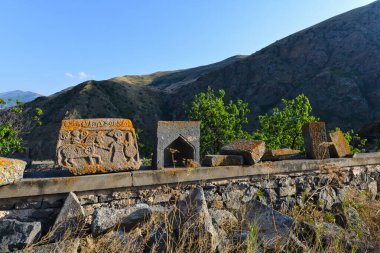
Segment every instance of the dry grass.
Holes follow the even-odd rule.
[[[79,226],[79,230],[66,230],[61,240],[67,241],[77,237],[81,238],[80,252],[86,253],[131,252],[165,252],[174,253],[197,252],[210,252],[211,240],[209,232],[205,230],[202,218],[188,217],[180,222],[182,226],[178,227],[179,222],[173,214],[177,211],[174,204],[170,212],[154,213],[150,219],[131,231],[127,232],[116,229],[96,238],[91,236],[87,226]],[[266,249],[267,242],[260,240],[259,234],[261,229],[255,221],[248,221],[245,216],[246,210],[242,209],[233,213],[238,219],[237,223],[226,222],[218,226],[214,225],[221,239],[220,244],[224,253],[243,252],[253,253],[258,252],[309,252],[322,253],[335,252],[333,253],[357,252],[355,246],[348,250],[344,243],[344,238],[336,234],[327,244],[322,238],[324,233],[329,233],[320,225],[324,222],[334,223],[334,214],[324,211],[312,201],[312,197],[324,187],[322,187],[317,191],[304,196],[304,205],[295,207],[287,214],[295,219],[295,224],[288,238],[282,238],[274,249]],[[361,217],[369,228],[375,247],[380,248],[380,200],[371,200],[367,194],[351,190],[347,194],[347,198],[343,204],[357,209]],[[40,239],[41,241],[27,248],[25,252],[31,252],[35,247],[49,242],[52,232]],[[308,231],[301,225],[305,222],[313,225],[315,229],[313,232]],[[58,242],[55,252],[66,252],[61,250],[66,245]],[[356,228],[350,228],[353,232]]]

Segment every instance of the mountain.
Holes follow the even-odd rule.
[[[8,102],[8,99],[12,99],[12,102],[7,103],[7,107],[13,106],[16,104],[15,101],[18,100],[22,102],[29,102],[37,98],[38,97],[42,96],[42,95],[32,92],[28,91],[14,90],[16,91],[12,91],[1,93],[0,94],[0,98],[6,100],[4,101]]]
[[[215,89],[225,89],[228,99],[240,98],[249,103],[251,111],[249,131],[257,127],[257,118],[259,114],[270,112],[273,107],[279,105],[282,98],[293,98],[302,92],[310,99],[315,115],[326,121],[329,128],[339,127],[343,128],[366,129],[363,133],[369,136],[376,136],[379,128],[376,122],[380,121],[380,1],[345,13],[291,35],[268,46],[249,56],[235,56],[218,63],[190,69],[153,73],[149,75],[129,76],[122,76],[102,81],[87,81],[52,96],[39,98],[25,105],[25,109],[39,107],[44,110],[43,127],[31,127],[25,137],[31,148],[29,154],[34,159],[50,159],[54,157],[56,140],[62,118],[124,117],[132,119],[136,127],[142,130],[140,136],[145,144],[149,146],[153,137],[156,120],[177,120],[184,119],[184,103],[189,104],[195,94],[206,90],[208,85]]]

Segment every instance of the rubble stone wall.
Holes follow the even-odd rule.
[[[224,179],[192,181],[182,183],[140,186],[110,189],[75,192],[88,217],[90,217],[94,210],[101,207],[123,208],[140,203],[145,203],[156,208],[166,208],[185,196],[193,188],[201,186],[205,194],[208,206],[212,208],[234,211],[244,208],[244,204],[253,199],[257,199],[263,203],[271,205],[278,210],[287,210],[296,205],[302,205],[306,199],[310,199],[326,210],[330,210],[333,204],[341,201],[345,198],[345,194],[350,187],[367,192],[374,198],[379,193],[380,187],[380,164],[366,164],[355,166],[340,167],[335,165],[329,164],[322,166],[317,170],[308,170],[300,172],[263,174]],[[41,221],[43,229],[47,229],[55,219],[68,193],[57,194],[0,199],[0,218],[13,218],[24,221]],[[189,173],[196,173],[196,169],[187,171]]]

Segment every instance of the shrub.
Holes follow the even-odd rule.
[[[289,148],[293,149],[304,150],[304,143],[302,135],[302,127],[304,123],[318,121],[319,119],[311,115],[312,109],[311,105],[308,99],[304,94],[301,94],[295,98],[290,100],[282,99],[283,107],[282,109],[277,107],[273,108],[272,114],[265,114],[259,116],[260,127],[253,133],[254,139],[265,140],[267,149]]]
[[[222,146],[237,139],[248,139],[252,137],[247,132],[243,130],[243,125],[248,124],[247,114],[249,114],[248,104],[239,99],[235,102],[230,100],[227,104],[224,100],[225,94],[225,90],[219,90],[216,95],[210,86],[206,92],[202,92],[196,95],[190,107],[186,111],[186,115],[189,120],[197,120],[201,121],[201,155],[210,154],[217,154]]]
[[[25,149],[23,143],[23,139],[19,136],[20,134],[15,122],[10,119],[8,121],[0,123],[0,156],[9,156],[15,153],[24,151]],[[16,106],[12,107],[9,109],[11,113],[18,115],[22,114],[23,112],[22,106],[24,103],[16,99]],[[38,125],[43,125],[40,119],[43,114],[42,109],[36,107],[34,116],[32,118],[33,121],[37,122]],[[0,105],[5,107],[7,104],[6,100],[0,98]],[[9,99],[8,102],[12,102],[12,99]]]

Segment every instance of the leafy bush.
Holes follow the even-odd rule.
[[[21,152],[25,150],[22,138],[18,135],[20,134],[18,128],[14,126],[14,122],[6,122],[0,123],[0,156],[8,156],[13,154],[17,152]],[[9,108],[10,112],[18,115],[23,113],[23,109],[21,107],[24,103],[16,99],[16,106]],[[42,109],[36,107],[34,116],[31,118],[39,125],[43,125],[40,119],[43,114]],[[0,98],[0,105],[6,106],[7,102],[3,99]],[[12,102],[12,99],[8,99],[8,102]]]
[[[13,128],[10,124],[0,124],[0,156],[7,156],[12,154],[15,152],[21,152],[25,149],[24,148],[22,144],[22,140],[19,136],[18,131]]]
[[[222,146],[228,143],[241,138],[248,139],[252,137],[247,132],[243,130],[243,125],[248,124],[247,114],[249,114],[248,104],[243,102],[241,99],[234,102],[230,100],[227,104],[224,100],[225,94],[225,90],[219,90],[216,95],[210,86],[206,92],[202,92],[196,95],[190,107],[186,111],[186,115],[189,120],[197,120],[201,121],[201,155],[210,154],[217,154]]]
[[[260,127],[253,133],[254,138],[265,141],[267,149],[291,148],[292,149],[304,150],[304,143],[302,135],[302,127],[304,123],[318,121],[319,119],[311,115],[312,109],[311,105],[308,99],[304,94],[301,94],[295,98],[290,100],[282,99],[283,107],[282,109],[277,107],[273,108],[272,114],[265,114],[259,116]]]

